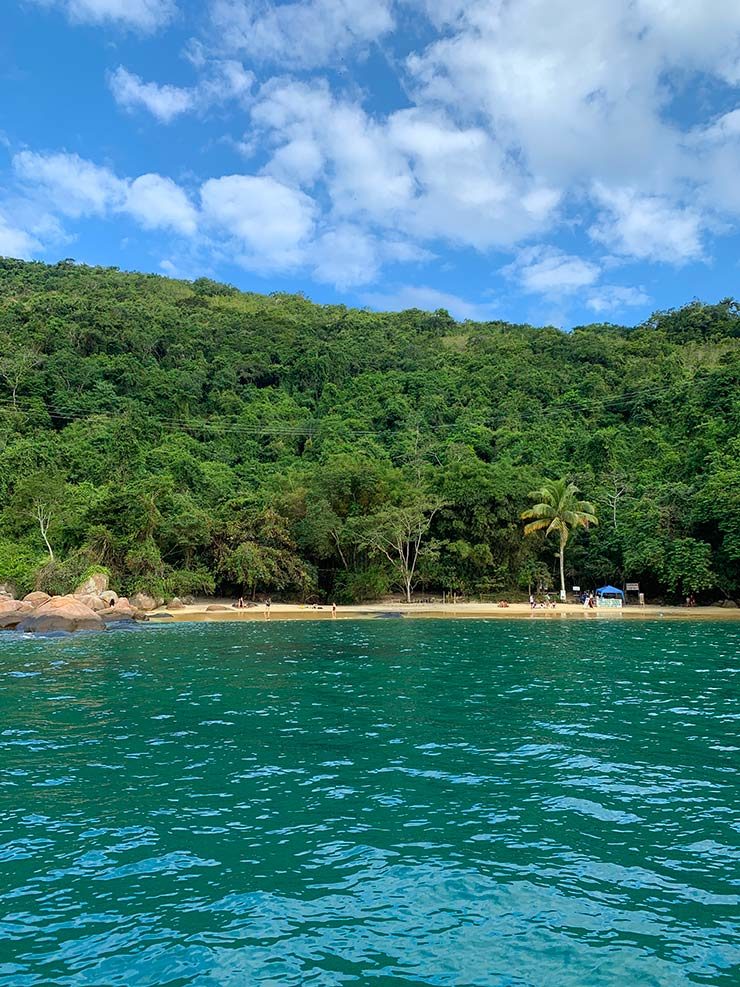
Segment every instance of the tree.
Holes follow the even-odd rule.
[[[529,521],[524,528],[525,537],[543,529],[547,536],[556,531],[559,538],[560,596],[563,602],[566,598],[564,560],[565,548],[572,530],[592,524],[598,524],[595,507],[589,502],[578,500],[576,495],[580,492],[579,488],[565,479],[547,480],[540,489],[532,492],[529,496],[538,500],[533,506],[522,513],[521,518]]]
[[[404,506],[390,506],[364,519],[358,519],[359,538],[361,546],[372,554],[384,556],[396,572],[408,603],[410,603],[423,541],[430,529],[433,518],[443,505],[441,501],[429,499],[419,499]]]
[[[27,347],[14,347],[9,338],[0,348],[0,378],[4,379],[11,391],[12,405],[14,410],[17,411],[17,394],[18,390],[30,373],[33,368],[41,362],[40,354],[34,350]]]
[[[49,560],[53,562],[55,558],[49,535],[49,530],[53,523],[58,521],[66,509],[66,488],[62,478],[59,474],[38,472],[30,475],[17,484],[14,499],[15,506],[36,523],[49,556]]]

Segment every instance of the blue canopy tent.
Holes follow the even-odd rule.
[[[606,607],[621,608],[624,603],[624,591],[611,585],[607,585],[596,589],[597,602],[597,606]]]

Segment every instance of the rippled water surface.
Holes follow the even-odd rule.
[[[49,985],[527,985],[641,985],[740,984],[738,831],[740,720],[736,688],[740,625],[731,623],[614,621],[367,621],[188,624],[44,643],[0,636],[0,986]]]

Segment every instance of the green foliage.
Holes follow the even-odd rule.
[[[35,589],[54,595],[63,595],[71,593],[82,583],[96,573],[110,574],[106,568],[90,562],[90,555],[86,549],[73,553],[63,561],[56,559],[48,560],[37,569],[35,576]]]
[[[599,527],[563,520],[568,536],[563,576],[583,585],[638,580],[649,596],[740,593],[740,310],[733,300],[657,313],[635,329],[606,325],[581,326],[570,333],[499,322],[458,324],[445,312],[376,313],[313,304],[299,294],[254,295],[203,278],[191,283],[64,262],[55,266],[0,259],[0,577],[26,589],[39,582],[56,589],[69,588],[84,564],[105,565],[115,586],[128,593],[141,588],[160,596],[216,592],[368,600],[396,585],[468,594],[508,592],[556,581],[561,530],[543,515],[544,529],[525,539],[519,517],[546,477],[568,476],[594,500],[580,512],[600,517]],[[420,501],[427,505],[414,570],[397,555],[415,544],[411,514]]]
[[[36,581],[36,573],[43,561],[43,555],[31,546],[21,542],[15,542],[0,538],[0,584],[10,584],[21,598],[34,589]]]

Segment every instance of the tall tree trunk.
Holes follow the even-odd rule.
[[[560,582],[561,586],[560,591],[560,596],[561,602],[565,602],[566,600],[565,578],[564,569],[564,552],[565,544],[561,539],[559,556],[560,568]]]

